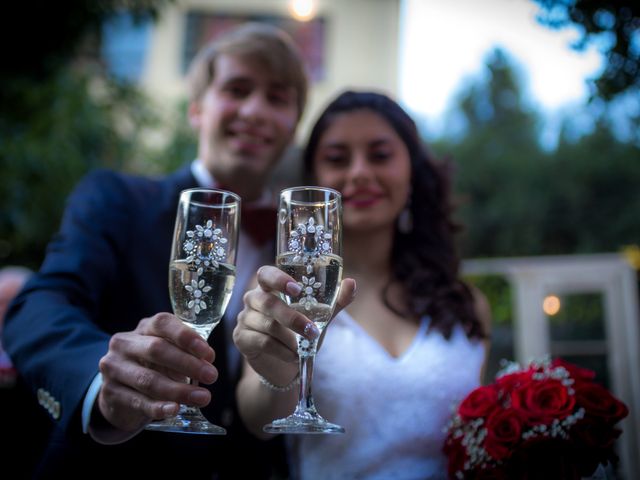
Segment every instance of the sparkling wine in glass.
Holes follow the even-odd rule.
[[[174,314],[206,340],[214,328],[221,321],[232,294],[236,273],[235,264],[240,214],[240,198],[232,192],[209,189],[190,189],[181,192],[175,224],[169,270],[169,293]],[[177,415],[162,421],[153,422],[147,426],[148,430],[197,434],[226,435],[225,429],[209,422],[197,407],[181,405]]]
[[[295,187],[283,190],[280,194],[278,219],[277,266],[296,280],[303,290],[297,297],[282,295],[288,305],[308,317],[322,333],[330,322],[337,299],[342,276],[341,237],[342,210],[340,193],[332,189],[316,187]],[[345,431],[343,427],[331,423],[320,416],[315,407],[312,392],[313,365],[318,346],[318,339],[313,340],[297,335],[300,375],[299,398],[294,412],[288,417],[275,420],[263,428],[265,432],[276,433],[337,434]]]

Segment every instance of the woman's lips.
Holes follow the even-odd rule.
[[[359,192],[354,194],[346,196],[343,198],[345,204],[357,208],[366,208],[371,206],[377,203],[384,196],[380,193],[374,192]]]

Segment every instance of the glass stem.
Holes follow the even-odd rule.
[[[309,414],[316,415],[317,413],[314,403],[312,393],[312,384],[314,361],[316,352],[317,340],[314,340],[310,348],[303,350],[299,349],[299,369],[300,373],[299,396],[298,405],[297,403],[295,414]]]

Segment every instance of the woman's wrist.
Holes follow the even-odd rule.
[[[288,384],[284,385],[277,385],[271,382],[261,375],[258,374],[259,380],[262,385],[272,391],[280,392],[284,393],[290,391],[294,386],[298,384],[300,380],[300,376],[299,371],[292,380]]]

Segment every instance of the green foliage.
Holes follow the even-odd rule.
[[[125,169],[144,153],[138,143],[144,128],[151,128],[158,122],[139,93],[133,88],[112,83],[98,77],[90,77],[70,70],[62,71],[48,81],[32,83],[23,95],[22,108],[34,114],[23,121],[3,115],[0,119],[0,170],[2,178],[0,185],[0,201],[3,207],[0,217],[0,261],[37,267],[49,239],[58,226],[65,198],[79,178],[90,169],[98,167]]]
[[[1,69],[4,87],[19,87],[18,79],[29,79],[34,80],[55,75],[60,68],[64,68],[79,55],[85,55],[99,36],[103,21],[118,12],[127,11],[136,19],[148,18],[157,19],[161,10],[173,0],[67,0],[60,2],[39,2],[11,1],[3,5],[3,13],[0,17],[0,39],[5,47]],[[4,88],[0,93],[3,106],[20,89]],[[25,35],[36,32],[27,42]]]
[[[572,25],[580,28],[581,38],[574,46],[580,50],[591,44],[597,45],[606,57],[606,64],[603,71],[595,81],[597,92],[603,99],[610,100],[621,93],[633,91],[636,95],[640,89],[640,46],[637,39],[640,34],[640,4],[635,0],[601,0],[596,2],[591,0],[533,0],[542,7],[538,17],[540,22],[552,28],[562,28]]]
[[[491,308],[492,320],[491,318],[492,325],[510,325],[512,320],[512,294],[509,282],[505,277],[498,275],[466,275],[465,280],[479,289],[486,297]]]
[[[557,150],[549,152],[542,149],[537,139],[537,127],[540,121],[539,114],[524,105],[522,91],[506,56],[500,52],[495,52],[488,58],[487,67],[490,75],[475,82],[461,93],[454,115],[464,122],[464,135],[443,138],[431,144],[435,151],[452,157],[458,168],[455,188],[459,202],[459,216],[466,229],[460,241],[464,257],[489,257],[608,252],[619,250],[622,246],[639,243],[640,235],[640,197],[637,192],[640,181],[640,150],[637,145],[619,142],[613,134],[609,123],[601,119],[592,133],[571,141],[568,128],[563,132]]]
[[[156,148],[149,148],[145,156],[146,161],[144,167],[148,169],[151,163],[155,171],[159,173],[165,173],[173,171],[185,163],[191,161],[197,157],[197,142],[194,131],[186,119],[187,105],[186,101],[181,103],[164,116],[164,125],[167,131],[167,140],[161,142]]]
[[[637,244],[640,240],[640,197],[637,193],[640,183],[640,149],[632,144],[625,144],[618,142],[607,126],[599,124],[595,131],[573,144],[563,138],[558,149],[550,154],[550,168],[546,192],[551,206],[548,213],[545,233],[541,239],[549,252],[574,253],[591,253],[618,250],[625,245]]]
[[[549,317],[551,339],[555,341],[588,340],[603,340],[606,336],[604,330],[604,319],[605,315],[602,294],[598,293],[583,293],[579,294],[568,294],[561,297],[561,308],[557,314]]]
[[[132,170],[150,171],[148,157],[152,152],[146,145],[149,132],[163,126],[160,118],[137,88],[105,77],[97,56],[101,24],[112,14],[125,9],[137,17],[157,17],[166,0],[70,0],[66,2],[46,2],[39,4],[36,15],[30,2],[10,2],[0,18],[0,33],[4,45],[10,45],[1,65],[0,89],[0,202],[3,206],[0,215],[0,264],[21,264],[33,268],[38,267],[44,254],[44,248],[58,226],[66,197],[79,178],[90,169],[98,167]],[[26,25],[30,31],[39,32],[36,40],[23,42]]]

